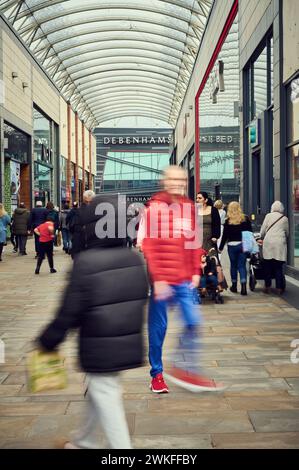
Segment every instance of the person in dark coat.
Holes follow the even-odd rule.
[[[143,313],[148,291],[147,277],[143,259],[137,252],[124,247],[125,239],[117,238],[118,213],[117,208],[117,196],[113,198],[102,195],[98,197],[87,207],[82,220],[86,228],[87,249],[76,256],[68,285],[56,317],[44,331],[38,339],[39,346],[44,350],[50,351],[55,349],[64,339],[68,330],[75,328],[79,328],[79,343],[81,368],[87,373],[89,406],[86,421],[73,443],[67,443],[64,448],[98,448],[98,443],[94,435],[95,427],[100,424],[105,433],[111,448],[130,448],[131,444],[123,407],[119,378],[120,371],[143,366]],[[101,222],[101,215],[95,215],[95,209],[101,203],[111,202],[112,212],[104,216],[105,220],[109,219],[116,227],[116,232],[99,239],[98,226]]]
[[[22,255],[26,255],[26,248],[29,226],[30,212],[26,209],[25,204],[21,201],[19,208],[15,209],[13,216],[12,228],[13,232],[17,238],[18,242],[19,254]]]
[[[60,212],[59,219],[60,223],[60,227],[59,227],[62,234],[63,244],[63,250],[68,254],[71,248],[71,240],[70,235],[69,226],[67,222],[68,215],[70,212],[69,206],[67,203],[64,205],[64,209]]]
[[[34,233],[36,258],[38,258],[39,248],[39,237],[34,231],[34,229],[45,222],[46,222],[48,211],[46,208],[42,207],[42,201],[37,201],[36,204],[36,208],[33,208],[31,212],[30,217],[29,223],[30,231]]]
[[[79,252],[83,251],[86,247],[86,236],[83,220],[85,210],[95,197],[95,193],[91,190],[88,190],[83,193],[83,202],[80,207],[72,221],[72,243],[71,254],[73,259]]]

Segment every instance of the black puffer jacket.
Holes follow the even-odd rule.
[[[68,329],[73,328],[80,328],[80,355],[81,365],[84,371],[93,373],[119,371],[137,367],[143,365],[143,337],[142,333],[143,319],[143,311],[147,296],[147,278],[143,258],[136,252],[122,246],[123,240],[116,239],[108,240],[99,240],[94,235],[94,226],[94,219],[88,226],[89,244],[92,248],[82,252],[76,257],[70,281],[65,294],[62,305],[55,320],[48,326],[39,339],[40,344],[44,349],[53,350],[64,338]],[[89,208],[90,215],[95,206]]]
[[[29,229],[29,224],[30,212],[25,208],[16,208],[14,212],[13,217],[13,221],[12,225],[13,229],[13,234],[18,235],[26,236]]]

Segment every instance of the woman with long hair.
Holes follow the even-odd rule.
[[[2,203],[0,203],[0,262],[2,261],[2,257],[3,247],[6,243],[7,235],[7,226],[10,224],[11,220],[10,216],[7,213]]]
[[[225,221],[226,219],[226,212],[224,209],[224,205],[221,199],[215,201],[214,206],[218,211],[219,213],[221,225],[221,233],[220,237],[217,242],[218,248],[219,249],[223,233]]]
[[[241,295],[247,295],[247,291],[246,286],[247,282],[246,259],[246,253],[243,252],[242,241],[242,231],[252,231],[251,223],[248,217],[243,212],[239,203],[234,201],[228,205],[227,218],[224,227],[223,235],[219,249],[222,251],[227,242],[228,248],[228,254],[230,259],[231,269],[230,268],[232,285],[230,289],[233,294],[237,292],[238,271],[240,275],[241,289]]]
[[[211,200],[206,192],[200,192],[197,194],[198,214],[201,222],[202,219],[202,227],[203,237],[202,248],[208,252],[211,248],[214,248],[217,241],[221,234],[221,225],[220,218],[218,210],[214,207]]]

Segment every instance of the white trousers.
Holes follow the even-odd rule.
[[[119,373],[110,373],[108,374],[87,374],[88,387],[87,394],[88,400],[86,414],[83,424],[82,429],[75,434],[77,434],[73,440],[74,444],[81,448],[94,449],[99,447],[97,432],[100,425],[107,439],[111,449],[131,449],[130,437],[123,405],[122,394]]]

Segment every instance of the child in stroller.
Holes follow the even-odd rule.
[[[203,274],[201,278],[200,287],[199,286],[201,297],[205,297],[207,295],[213,300],[217,303],[224,303],[222,295],[221,297],[222,287],[219,281],[219,271],[221,271],[220,274],[221,276],[222,271],[216,249],[212,248],[207,254],[202,256],[201,260],[202,264]]]

